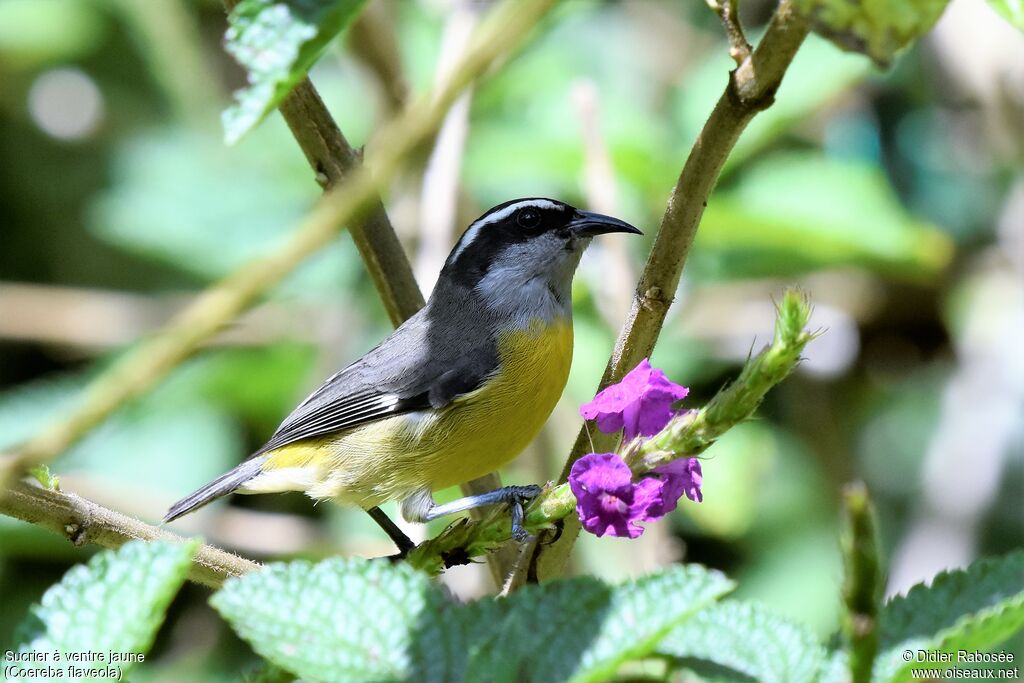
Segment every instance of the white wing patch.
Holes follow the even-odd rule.
[[[548,200],[540,199],[528,199],[508,205],[499,210],[486,214],[472,224],[463,235],[458,245],[451,255],[451,260],[456,260],[460,255],[478,236],[482,228],[505,219],[519,209],[528,207],[551,210],[561,208],[558,204]]]

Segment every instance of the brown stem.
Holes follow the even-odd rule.
[[[396,326],[420,309],[424,304],[424,298],[417,285],[409,261],[378,197],[373,198],[365,211],[348,229],[392,322]],[[300,82],[280,105],[280,111],[316,175],[316,180],[325,190],[329,190],[344,181],[361,162],[361,154],[352,148],[333,119],[313,85],[308,78]]]
[[[739,65],[749,58],[752,48],[745,36],[739,16],[737,0],[708,0],[710,6],[720,18],[730,46],[730,57]]]
[[[76,545],[93,544],[114,550],[130,540],[165,540],[185,543],[188,539],[101,506],[80,496],[18,482],[0,495],[0,513],[49,529],[64,536]],[[202,545],[195,556],[188,578],[194,582],[218,589],[226,578],[239,575],[260,568],[258,563],[209,545]]]

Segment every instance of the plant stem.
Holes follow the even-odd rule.
[[[746,39],[739,17],[737,0],[708,0],[709,7],[718,14],[725,30],[730,47],[729,54],[739,66],[750,56],[752,47]]]
[[[852,683],[867,683],[871,681],[874,661],[878,650],[877,620],[883,586],[881,565],[874,512],[866,487],[861,481],[847,485],[843,493],[845,527],[842,542],[845,571],[843,593],[845,608],[843,627]]]
[[[779,306],[772,344],[745,364],[737,380],[720,390],[703,409],[681,415],[673,420],[658,434],[648,440],[632,444],[626,449],[625,460],[635,471],[644,472],[677,458],[679,453],[695,456],[702,453],[730,428],[750,416],[761,402],[769,389],[783,380],[797,364],[803,349],[817,334],[805,329],[810,317],[811,309],[806,297],[794,290],[788,290]]]
[[[93,544],[114,550],[130,540],[166,540],[185,543],[188,539],[101,506],[71,493],[66,493],[18,482],[0,495],[0,513],[49,529],[68,538],[74,545]],[[197,552],[188,576],[191,581],[218,589],[227,577],[240,575],[261,567],[259,563],[208,545],[202,545]]]
[[[648,259],[636,289],[631,309],[599,385],[598,391],[621,379],[627,371],[652,352],[675,292],[707,201],[728,156],[742,132],[757,113],[769,107],[787,69],[809,30],[806,22],[795,13],[790,0],[783,0],[776,9],[765,34],[754,51],[730,73],[728,84],[694,144],[671,194]],[[580,529],[579,521],[570,516],[558,541],[546,545],[540,544],[517,565],[511,585],[522,585],[530,575],[546,578],[562,573]],[[566,481],[573,463],[591,449],[591,440],[583,426],[561,473],[560,482]],[[599,452],[614,449],[616,438],[596,432],[593,436],[594,447]]]

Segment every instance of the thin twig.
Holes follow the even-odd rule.
[[[101,506],[74,494],[51,490],[19,482],[0,495],[0,513],[49,529],[64,536],[76,545],[92,544],[114,549],[131,540],[166,540],[185,543],[188,539]],[[227,577],[240,575],[261,567],[258,563],[209,545],[203,545],[198,550],[189,574],[189,580],[217,589]]]
[[[783,0],[774,13],[767,31],[756,49],[730,75],[728,84],[693,146],[670,197],[647,262],[637,287],[629,315],[619,336],[599,387],[603,388],[619,380],[630,369],[652,352],[672,300],[706,204],[727,157],[744,129],[757,113],[769,107],[788,67],[808,32],[807,23],[793,11],[791,0]],[[531,575],[543,578],[561,573],[580,530],[579,521],[570,516],[558,541],[546,545],[541,544],[516,567],[514,585],[522,585]],[[582,428],[558,480],[564,482],[573,463],[588,451],[591,441]],[[616,439],[597,432],[593,440],[598,452],[614,450]]]
[[[349,231],[393,325],[398,325],[424,306],[424,298],[418,287],[408,260],[378,196],[373,196],[367,207],[349,227]],[[278,107],[315,174],[316,180],[327,192],[345,181],[361,164],[361,154],[353,149],[333,119],[313,85],[308,78],[300,82]]]
[[[276,252],[250,262],[204,292],[195,302],[154,338],[131,351],[89,385],[73,411],[13,452],[0,457],[0,487],[13,474],[34,464],[52,460],[125,403],[151,388],[205,341],[291,271],[308,256],[331,241],[343,227],[374,204],[380,187],[394,177],[406,158],[436,131],[447,111],[463,90],[520,42],[555,0],[505,0],[485,21],[468,50],[447,81],[409,107],[399,117],[381,128],[371,171],[362,166],[352,170],[344,183],[326,193],[285,243]]]
[[[737,0],[708,0],[709,7],[719,16],[724,28],[730,46],[729,55],[739,65],[749,58],[752,48],[745,36],[739,16]]]

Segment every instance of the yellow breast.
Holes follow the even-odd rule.
[[[500,371],[474,391],[460,397],[439,411],[420,411],[382,420],[352,429],[337,436],[286,446],[272,454],[276,466],[306,465],[302,469],[317,483],[303,487],[314,498],[335,498],[341,502],[369,507],[391,499],[400,499],[421,488],[436,490],[468,481],[491,472],[518,455],[542,428],[564,389],[571,363],[573,338],[571,321],[561,320],[549,324],[535,319],[524,329],[503,333],[499,339]]]
[[[534,321],[527,329],[505,333],[500,339],[501,372],[482,387],[456,400],[437,422],[442,434],[447,433],[452,448],[441,448],[441,457],[429,459],[432,488],[437,489],[461,483],[493,471],[519,454],[540,431],[564,390],[571,364],[572,350],[572,322],[562,322],[552,325]]]

